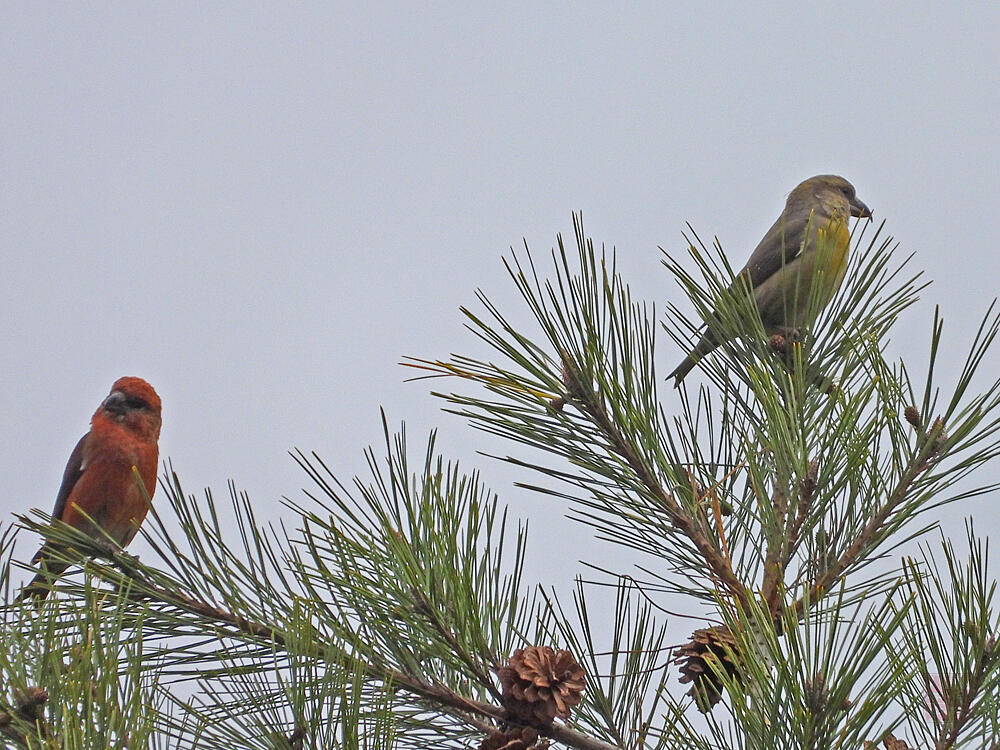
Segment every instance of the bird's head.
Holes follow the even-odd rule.
[[[854,186],[844,178],[836,175],[820,175],[808,179],[797,186],[789,196],[787,205],[800,204],[816,209],[818,213],[831,217],[837,214],[862,218],[872,217],[872,213],[865,203],[857,198]]]
[[[141,431],[154,439],[158,438],[161,422],[161,400],[149,383],[139,377],[121,377],[113,384],[112,389],[99,408],[97,414],[125,425],[132,429]]]

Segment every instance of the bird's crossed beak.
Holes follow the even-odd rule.
[[[850,202],[850,210],[851,216],[861,218],[871,218],[872,213],[865,203],[864,203],[856,198]]]

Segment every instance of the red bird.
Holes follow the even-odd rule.
[[[148,500],[155,491],[158,460],[158,441],[161,425],[161,400],[146,380],[135,377],[122,377],[115,382],[110,392],[92,417],[90,431],[79,440],[69,459],[57,497],[52,517],[86,533],[102,543],[107,543],[107,535],[122,547],[126,547],[135,535],[149,508]],[[70,564],[52,557],[53,544],[46,542],[32,560],[40,566],[40,571],[22,591],[19,598],[36,597],[44,600],[52,583]],[[143,483],[137,481],[136,470]]]

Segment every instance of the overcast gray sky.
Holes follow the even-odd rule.
[[[315,450],[346,478],[364,469],[361,448],[379,438],[379,406],[409,424],[414,444],[439,425],[444,449],[478,467],[518,514],[532,517],[534,545],[589,544],[590,532],[563,520],[554,502],[512,489],[512,472],[474,452],[498,447],[439,409],[426,383],[406,383],[400,357],[484,352],[463,327],[458,309],[481,287],[516,320],[527,320],[498,259],[510,244],[546,251],[559,231],[571,235],[571,211],[583,210],[588,233],[618,250],[620,268],[639,296],[661,304],[679,297],[659,263],[658,245],[682,252],[684,222],[721,241],[738,266],[781,210],[787,192],[803,178],[821,172],[842,173],[935,282],[900,331],[923,339],[936,303],[963,343],[997,291],[996,225],[1000,107],[1000,5],[915,3],[537,4],[219,3],[4,4],[0,12],[0,88],[2,373],[0,435],[5,482],[0,501],[3,518],[35,506],[50,511],[66,458],[116,376],[147,377],[164,399],[162,448],[191,492],[209,485],[222,495],[229,477],[256,499],[264,519],[280,516],[279,500],[307,483],[285,451]],[[979,514],[980,531],[995,529],[992,497],[961,508]],[[678,355],[663,336],[660,366],[673,366]],[[569,575],[548,570],[550,583]]]

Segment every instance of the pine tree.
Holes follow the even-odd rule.
[[[955,383],[942,384],[937,373],[944,326],[935,314],[926,366],[886,358],[890,334],[924,287],[879,228],[858,225],[848,281],[814,328],[768,339],[718,246],[706,247],[694,233],[686,259],[664,253],[664,264],[694,305],[697,321],[671,306],[663,325],[652,306],[633,300],[611,253],[596,249],[576,220],[574,253],[559,240],[548,271],[527,250],[510,255],[506,268],[537,326],[523,331],[481,293],[479,311],[464,310],[469,328],[494,350],[499,363],[468,357],[407,362],[457,385],[443,397],[449,410],[528,455],[508,458],[527,488],[561,502],[600,539],[643,556],[635,569],[602,572],[615,591],[611,604],[578,579],[569,604],[523,579],[527,536],[482,481],[436,453],[434,435],[415,465],[403,429],[394,435],[384,417],[384,455],[368,450],[369,476],[343,483],[318,455],[294,454],[314,489],[286,505],[280,525],[259,524],[248,496],[229,486],[236,528],[222,521],[213,495],[189,496],[168,464],[158,505],[143,531],[158,559],[140,561],[38,517],[19,522],[92,556],[82,577],[65,577],[42,607],[12,601],[13,529],[1,538],[6,596],[1,654],[0,740],[13,748],[470,748],[520,750],[558,745],[582,750],[702,748],[1000,748],[1000,650],[985,544],[968,524],[966,551],[934,539],[935,509],[989,492],[994,486],[973,483],[1000,448],[1000,379],[976,392],[972,384],[1000,328],[1000,315],[989,309]],[[711,311],[735,336],[699,365],[708,385],[667,390],[656,367],[674,356],[654,346],[662,329],[684,348]],[[680,626],[690,634],[679,644],[669,638]]]

